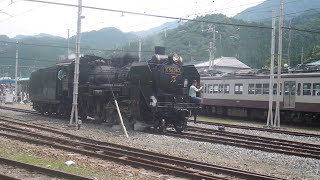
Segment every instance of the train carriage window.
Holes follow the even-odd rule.
[[[320,96],[320,83],[314,83],[313,86],[313,96]]]
[[[218,93],[218,87],[219,89],[218,84],[214,84],[213,87],[213,93]]]
[[[295,95],[296,84],[291,84],[291,95],[295,96],[293,95]]]
[[[298,83],[297,91],[297,95],[300,96],[301,92],[301,83]]]
[[[237,94],[243,94],[243,84],[235,84],[235,86],[234,93]]]
[[[311,95],[311,83],[303,83],[303,95]]]
[[[223,93],[223,84],[219,84],[218,94],[219,93]]]
[[[205,84],[204,89],[204,93],[207,93],[207,84]]]
[[[285,82],[284,89],[285,95],[289,95],[289,91],[290,85],[289,83],[286,84]]]
[[[229,84],[225,84],[224,87],[224,92],[225,94],[229,94],[230,90],[230,85]]]
[[[202,83],[201,81],[200,86],[203,87],[204,85],[203,81]],[[201,93],[204,93],[205,92],[203,88],[201,91]]]
[[[256,94],[262,94],[262,84],[256,84],[255,93]]]
[[[212,94],[213,92],[213,86],[214,85],[210,84],[208,86],[208,93]]]
[[[248,87],[248,94],[255,94],[255,84],[249,84]]]
[[[276,95],[277,93],[277,84],[275,83],[273,87],[273,94]],[[280,83],[280,95],[282,95],[282,83]]]
[[[269,94],[269,84],[263,84],[263,94]]]

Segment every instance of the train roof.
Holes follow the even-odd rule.
[[[202,80],[219,80],[236,79],[269,79],[270,77],[270,75],[268,74],[259,74],[241,75],[237,75],[231,74],[233,75],[227,74],[229,75],[218,76],[220,75],[214,76],[201,77]],[[318,73],[297,73],[281,74],[281,77],[284,78],[310,78],[319,77],[320,79],[320,72],[316,72]],[[277,77],[277,74],[275,74],[274,77]]]

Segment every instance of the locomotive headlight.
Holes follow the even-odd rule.
[[[188,79],[185,79],[184,82],[184,87],[186,88],[188,84]]]
[[[179,63],[181,66],[183,64],[183,60],[181,56],[179,56],[178,64]]]
[[[172,58],[174,62],[178,62],[179,58],[179,56],[178,55],[174,55]]]

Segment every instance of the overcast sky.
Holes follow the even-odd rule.
[[[76,34],[77,8],[42,4],[43,3],[26,2],[22,0],[13,0],[14,3],[10,4],[12,0],[0,0],[0,34],[4,34],[10,37],[13,37],[19,34],[28,35],[35,35],[41,33],[46,33],[59,36],[67,37],[67,30],[69,27],[71,36]],[[155,1],[149,0],[83,0],[83,5],[113,9],[168,16],[191,18],[201,15],[217,13],[221,13],[231,17],[249,7],[262,3],[265,0],[175,0],[159,0]],[[166,19],[142,16],[110,12],[94,10],[83,9],[83,15],[85,18],[82,22],[82,32],[98,30],[104,27],[115,27],[125,32],[134,31],[146,30],[160,25],[171,20]],[[79,0],[43,0],[50,1],[61,2],[71,4],[77,4]]]

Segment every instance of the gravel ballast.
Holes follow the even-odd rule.
[[[182,139],[161,135],[150,134],[137,131],[128,131],[129,137],[128,139],[124,136],[122,131],[119,126],[116,126],[111,128],[101,124],[96,124],[90,123],[82,125],[80,131],[70,130],[68,127],[68,120],[60,120],[48,117],[3,110],[0,110],[1,114],[27,120],[32,120],[32,123],[39,123],[57,128],[61,130],[66,130],[67,132],[87,137],[94,139],[116,143],[167,154],[224,166],[239,168],[243,170],[251,171],[274,176],[281,178],[292,179],[320,179],[320,160],[279,154],[247,149],[224,145],[193,141],[186,139]],[[268,132],[252,131],[230,128],[226,128],[227,131],[257,135],[299,141],[309,143],[319,144],[319,138],[299,137],[269,133]],[[196,124],[195,126],[210,128],[218,128],[213,126]]]

